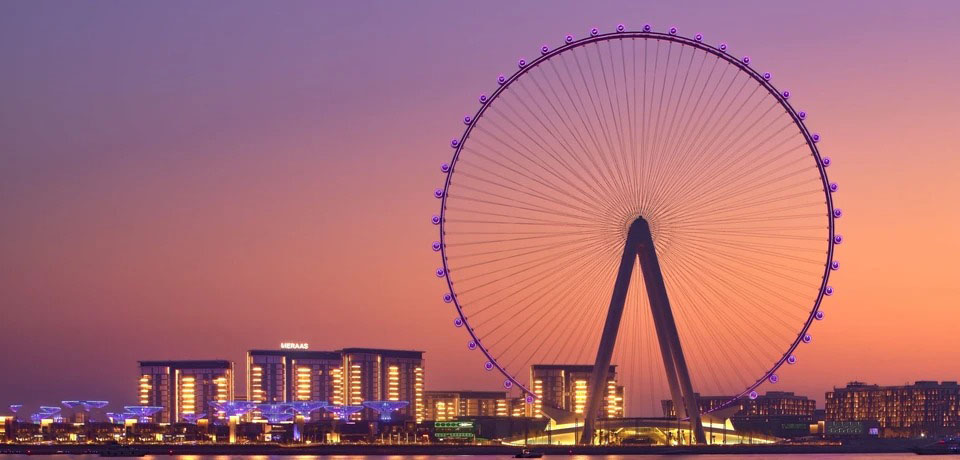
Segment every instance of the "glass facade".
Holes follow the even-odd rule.
[[[204,361],[139,361],[140,374],[138,387],[139,395],[139,405],[144,406],[156,406],[164,408],[152,416],[152,421],[159,423],[174,423],[186,421],[184,415],[206,414],[211,420],[219,414],[211,407],[210,403],[230,401],[234,399],[234,371],[232,362],[225,360],[208,360]]]
[[[960,385],[954,381],[917,381],[913,385],[893,386],[870,385],[860,382],[852,382],[842,388],[836,388],[826,393],[825,410],[825,418],[827,422],[865,421],[876,421],[886,437],[890,437],[955,432],[960,425]]]
[[[805,396],[796,395],[792,392],[774,391],[769,391],[755,399],[743,398],[732,404],[737,409],[731,417],[759,416],[790,416],[813,417],[816,409],[816,401]],[[709,412],[716,409],[731,400],[734,396],[703,396],[697,395],[701,413]],[[663,413],[665,417],[675,418],[676,414],[672,400],[662,400]]]
[[[532,365],[530,379],[535,397],[533,403],[528,405],[529,416],[544,419],[543,406],[546,405],[576,414],[584,414],[587,402],[592,389],[588,387],[593,370],[593,365],[564,365]],[[624,387],[618,384],[616,366],[612,365],[609,370],[607,383],[601,390],[604,394],[598,416],[600,418],[618,418],[624,416]]]

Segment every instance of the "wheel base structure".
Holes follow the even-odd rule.
[[[589,393],[580,444],[588,445],[593,443],[594,427],[608,374],[634,265],[639,258],[669,387],[678,420],[688,417],[696,444],[704,444],[706,440],[696,396],[693,389],[667,293],[649,226],[644,218],[639,217],[630,225],[623,253],[589,385]]]

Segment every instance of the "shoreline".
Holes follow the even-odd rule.
[[[216,444],[194,445],[172,444],[124,444],[152,455],[396,455],[485,455],[512,456],[520,451],[522,447],[506,446],[469,446],[416,444],[400,445],[311,445],[283,446],[275,444]],[[914,441],[855,443],[840,445],[740,445],[714,446],[529,446],[530,450],[548,455],[673,455],[728,454],[733,455],[764,454],[911,453],[918,444]],[[41,455],[80,455],[84,454],[98,455],[109,445],[66,444],[56,445],[12,444],[0,445],[0,454]]]

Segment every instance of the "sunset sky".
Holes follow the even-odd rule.
[[[358,346],[425,350],[428,389],[497,389],[501,380],[482,370],[483,358],[466,348],[467,335],[452,326],[454,311],[440,300],[445,286],[432,274],[440,259],[429,248],[438,230],[428,220],[440,207],[431,192],[443,183],[439,165],[450,158],[449,140],[463,131],[462,115],[475,112],[477,95],[494,90],[497,74],[513,72],[517,58],[537,56],[540,45],[558,46],[567,32],[582,37],[593,26],[609,32],[620,22],[635,30],[650,22],[658,31],[676,25],[682,34],[704,33],[706,43],[729,42],[733,55],[751,55],[753,68],[772,72],[777,86],[791,90],[793,105],[808,112],[807,126],[823,135],[820,151],[833,159],[829,177],[841,185],[834,202],[845,211],[837,226],[846,239],[835,253],[843,268],[831,278],[837,293],[825,302],[826,319],[812,327],[813,342],[798,351],[799,364],[780,372],[781,384],[761,388],[794,391],[823,402],[823,391],[853,379],[892,385],[924,379],[960,380],[958,319],[960,241],[960,53],[960,1],[670,2],[178,2],[87,2],[3,1],[0,12],[0,405],[49,403],[78,398],[134,403],[137,359],[232,359],[241,370],[246,349],[275,347],[282,341],[309,342],[313,350]]]

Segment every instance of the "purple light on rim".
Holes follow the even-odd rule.
[[[797,359],[794,355],[790,355],[787,359],[786,362],[789,364],[795,364],[797,360]]]
[[[824,167],[828,167],[831,163],[831,159],[828,157],[823,157],[821,160],[821,162]]]
[[[839,270],[840,266],[838,261],[832,261],[831,264],[831,270],[835,270],[833,271]]]
[[[763,74],[763,78],[768,81],[772,78],[772,74],[770,72],[766,72]]]
[[[471,340],[471,341],[468,342],[467,347],[470,350],[474,350],[478,347],[477,346],[476,342]]]
[[[488,361],[484,364],[484,369],[488,371],[490,371],[494,369],[494,365],[492,362]]]
[[[823,312],[818,310],[815,314],[815,319],[819,320],[823,320],[824,317],[824,313]]]
[[[497,80],[500,85],[501,85],[505,84],[506,80],[506,77],[503,75],[499,75]]]
[[[433,251],[440,251],[441,247],[441,243],[438,241],[436,241],[432,243],[432,247]]]
[[[450,166],[448,163],[445,163],[441,164],[441,171],[445,173],[449,172],[450,168]]]
[[[770,383],[776,384],[779,380],[779,377],[775,374],[771,374],[768,379]]]
[[[841,244],[843,241],[843,236],[838,234],[834,236],[834,243],[837,244]]]
[[[824,294],[828,296],[829,296],[833,295],[834,291],[834,289],[832,286],[828,286],[824,288]]]
[[[482,104],[486,103],[488,99],[486,95],[485,94],[481,94],[479,97],[479,102]]]
[[[458,328],[463,326],[463,320],[460,318],[456,318],[454,321],[454,322],[455,327],[459,327]]]
[[[805,120],[805,119],[807,115],[805,111],[800,111],[798,114],[798,118],[801,120]]]
[[[785,99],[789,99],[790,95],[790,93],[788,90],[784,90],[781,94],[781,96]]]
[[[624,32],[625,30],[625,25],[623,24],[618,24],[616,27],[617,32]]]
[[[835,183],[830,183],[829,187],[831,192],[836,192],[838,189],[838,184],[834,182]]]
[[[750,61],[750,57],[749,56],[745,56],[742,58],[742,62],[746,65],[749,65]]]
[[[596,36],[599,34],[599,30],[596,28],[592,28],[590,31],[590,35],[592,36]]]
[[[574,41],[574,37],[571,35],[569,34],[565,36],[565,42],[567,43],[571,43]]]
[[[439,188],[436,188],[434,192],[434,196],[437,198],[442,198],[443,196],[443,189]]]
[[[753,400],[757,399],[758,395],[759,394],[755,391],[751,391],[748,396],[751,400]]]
[[[549,52],[549,48],[545,45],[540,48],[541,54],[546,54]]]
[[[460,142],[459,139],[452,139],[450,145],[452,146],[450,147],[456,148],[458,147]]]
[[[463,119],[464,124],[465,124],[469,125],[472,120],[472,117],[468,115],[465,115]]]
[[[677,31],[677,28],[675,27],[670,27],[669,30],[669,34],[672,35],[676,35]]]
[[[697,33],[694,38],[695,40],[699,42],[702,41],[703,37],[703,35],[699,33]]]
[[[512,388],[513,384],[514,383],[510,380],[508,379],[504,381],[503,385],[505,389],[509,389]]]
[[[444,269],[442,268],[437,268],[435,272],[436,276],[439,277],[443,277],[445,274],[446,273]]]
[[[527,396],[526,394],[525,400],[528,404],[533,403],[535,400],[534,396],[528,394]]]
[[[652,30],[652,26],[649,24],[645,24],[643,27],[643,31],[645,32],[649,32]]]
[[[726,43],[721,43],[719,46],[719,50],[724,52],[727,50],[728,46]]]
[[[833,211],[833,216],[836,218],[840,218],[843,214],[841,209],[839,208],[835,208]]]
[[[820,135],[815,133],[811,136],[813,141],[815,143],[820,141],[821,137]]]
[[[438,225],[441,223],[441,219],[440,216],[436,215],[433,215],[431,221],[434,225]]]
[[[810,343],[812,340],[812,336],[808,334],[805,334],[802,339],[803,342],[806,343]]]
[[[526,60],[521,58],[521,59],[518,60],[518,67],[521,68],[525,67],[527,63]]]
[[[444,302],[447,303],[451,303],[453,299],[453,297],[451,294],[447,293],[448,294],[444,294],[443,299]]]

